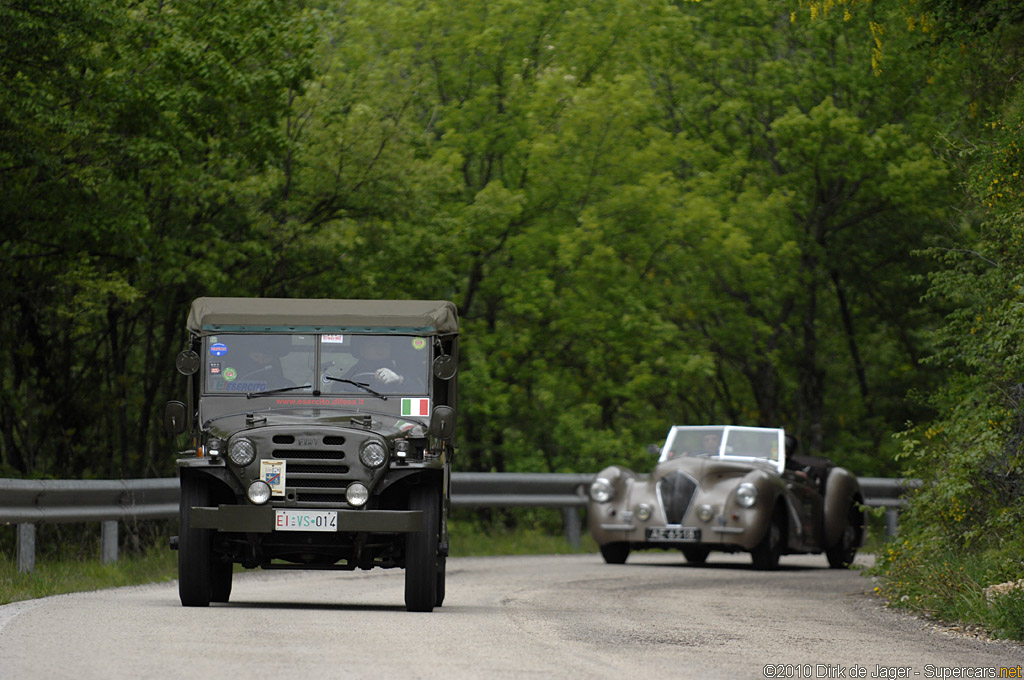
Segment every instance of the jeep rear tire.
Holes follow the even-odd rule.
[[[421,511],[423,515],[423,530],[419,532],[409,532],[406,539],[405,598],[407,611],[430,612],[437,603],[437,590],[439,575],[438,553],[440,520],[440,499],[437,487],[428,483],[414,487],[410,493],[409,510]]]
[[[442,606],[445,597],[446,579],[446,557],[440,557],[438,560],[437,579],[436,583],[435,606],[438,607]]]
[[[229,599],[232,587],[233,571],[233,563],[229,561],[220,561],[218,560],[213,562],[212,566],[211,581],[211,602],[226,603]]]

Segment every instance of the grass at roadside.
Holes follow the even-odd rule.
[[[144,553],[127,556],[113,563],[104,565],[100,560],[37,561],[33,573],[22,573],[18,571],[15,559],[7,555],[0,555],[0,604],[66,593],[88,591],[121,586],[167,581],[176,578],[176,554],[165,547],[155,547]]]
[[[125,554],[116,562],[105,565],[98,560],[37,560],[34,572],[30,574],[18,572],[15,558],[0,552],[0,605],[13,602],[66,593],[88,591],[121,586],[170,581],[177,577],[177,553],[170,551],[165,540],[142,554]],[[588,534],[583,536],[581,550],[574,550],[565,537],[536,528],[502,529],[483,529],[473,523],[453,520],[450,523],[451,555],[455,557],[524,554],[563,554],[577,552],[596,552],[597,548]]]
[[[450,552],[453,557],[534,554],[596,553],[599,549],[584,527],[580,550],[575,551],[564,536],[535,528],[497,529],[487,529],[453,519],[449,524],[450,542]]]
[[[1018,583],[1021,565],[1020,554],[1014,547],[971,551],[930,546],[926,549],[916,541],[905,540],[891,542],[878,552],[878,561],[870,573],[878,577],[877,593],[888,601],[891,606],[906,609],[935,620],[985,631],[996,638],[1024,641],[1024,585]]]

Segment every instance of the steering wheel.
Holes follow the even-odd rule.
[[[375,371],[368,371],[355,374],[348,378],[355,381],[360,381],[361,377],[365,381],[372,381],[377,380]]]

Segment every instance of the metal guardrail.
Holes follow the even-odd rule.
[[[918,479],[858,477],[858,481],[865,499],[865,505],[871,507],[883,507],[889,509],[898,509],[904,505],[904,494],[909,490],[921,488],[922,482]]]
[[[591,473],[507,473],[453,472],[451,476],[451,502],[454,507],[553,507],[574,508],[586,506],[586,492],[595,475]]]
[[[36,525],[40,523],[80,522],[101,521],[101,560],[106,563],[116,560],[118,548],[118,522],[151,519],[171,519],[178,514],[179,486],[177,478],[132,480],[38,480],[0,479],[0,524],[18,524],[18,569],[30,573],[34,567]],[[586,490],[595,475],[591,473],[499,473],[455,472],[451,475],[452,507],[547,507],[563,509],[567,537],[572,545],[579,546],[581,534],[579,508],[586,506]],[[921,485],[918,480],[883,478],[858,478],[868,506],[886,508],[886,530],[889,535],[896,534],[896,511],[903,504],[902,496],[905,490]]]

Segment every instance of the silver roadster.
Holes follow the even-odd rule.
[[[755,569],[777,569],[781,554],[824,553],[831,568],[845,568],[851,564],[866,532],[862,493],[855,475],[824,458],[795,455],[795,441],[779,428],[724,426],[673,426],[659,452],[659,460],[651,474],[639,474],[615,464],[599,472],[589,488],[588,527],[607,563],[623,564],[633,549],[680,549],[687,562],[703,564],[711,551],[750,552]]]

